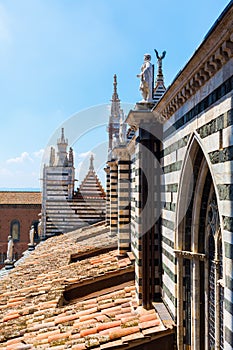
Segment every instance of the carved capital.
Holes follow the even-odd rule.
[[[227,56],[229,60],[233,54],[233,49],[232,34],[230,39],[232,40],[228,40],[223,43],[222,48],[223,54],[224,52]]]
[[[130,155],[126,147],[122,146],[121,146],[114,148],[114,153],[116,156],[119,162],[119,160],[128,160],[130,159]]]

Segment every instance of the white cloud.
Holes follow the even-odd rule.
[[[90,151],[86,151],[88,152],[85,152],[77,154],[77,157],[80,161],[80,159],[84,159],[88,157],[88,158],[92,155],[90,154],[94,154]]]
[[[31,161],[32,163],[33,159],[30,156],[28,152],[23,152],[19,157],[11,158],[6,161],[8,164],[13,163],[22,163],[26,161]]]
[[[42,159],[43,155],[44,155],[44,151],[46,150],[43,149],[41,149],[38,151],[33,152],[33,155],[37,158]]]
[[[13,157],[0,164],[0,187],[5,188],[36,188],[40,187],[41,167],[41,161],[44,151],[45,150],[41,149],[37,151],[27,152],[22,152],[20,156]]]

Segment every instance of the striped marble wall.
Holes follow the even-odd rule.
[[[110,225],[110,168],[108,167],[105,168],[106,176],[106,220],[105,218],[106,225]]]
[[[162,282],[163,298],[176,321],[177,314],[177,271],[175,249],[177,249],[176,243],[177,239],[176,235],[178,222],[177,221],[178,194],[184,160],[187,161],[187,150],[194,134],[198,141],[208,164],[214,185],[216,193],[220,218],[223,245],[224,269],[224,349],[232,349],[233,343],[233,294],[232,290],[233,282],[233,208],[232,204],[233,198],[233,139],[232,135],[233,121],[232,100],[233,76],[233,61],[229,60],[212,78],[178,109],[164,125],[164,136],[162,152],[163,181],[164,185],[163,189],[164,207],[162,211],[162,245],[163,277]]]
[[[121,154],[120,158],[118,161],[118,216],[119,220],[118,227],[118,251],[120,255],[123,255],[130,251],[130,229],[129,231],[130,223],[130,162],[128,154]]]
[[[117,235],[118,227],[118,171],[117,164],[115,160],[108,162],[108,163],[110,167],[110,234],[111,236],[115,236]]]

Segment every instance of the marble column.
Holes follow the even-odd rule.
[[[216,306],[215,311],[215,350],[220,350],[220,321],[219,317],[220,313],[220,286],[219,282],[220,276],[220,261],[217,259],[216,258],[214,262],[215,264],[215,308]]]
[[[183,304],[184,300],[183,295],[183,258],[181,255],[177,255],[177,344],[178,350],[183,350],[183,346],[184,346],[183,342],[184,332],[183,333],[184,328],[183,321],[184,321],[183,308]]]
[[[130,156],[124,146],[120,147],[120,146],[114,150],[118,157],[118,251],[119,255],[123,255],[127,253],[130,249],[130,189]]]
[[[115,160],[109,162],[108,163],[110,167],[110,234],[111,236],[115,236],[117,235],[118,225],[118,197],[117,193],[118,189],[118,169],[117,164]]]
[[[110,224],[110,167],[108,166],[104,169],[106,173],[106,214],[105,223],[108,227]]]
[[[193,269],[192,270],[192,278],[193,282],[192,285],[192,346],[193,350],[200,350],[200,264],[199,257],[195,256],[193,258],[192,265]]]

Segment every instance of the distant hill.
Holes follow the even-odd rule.
[[[41,189],[39,188],[14,188],[0,187],[0,191],[16,192],[37,192],[39,191],[40,193]]]

